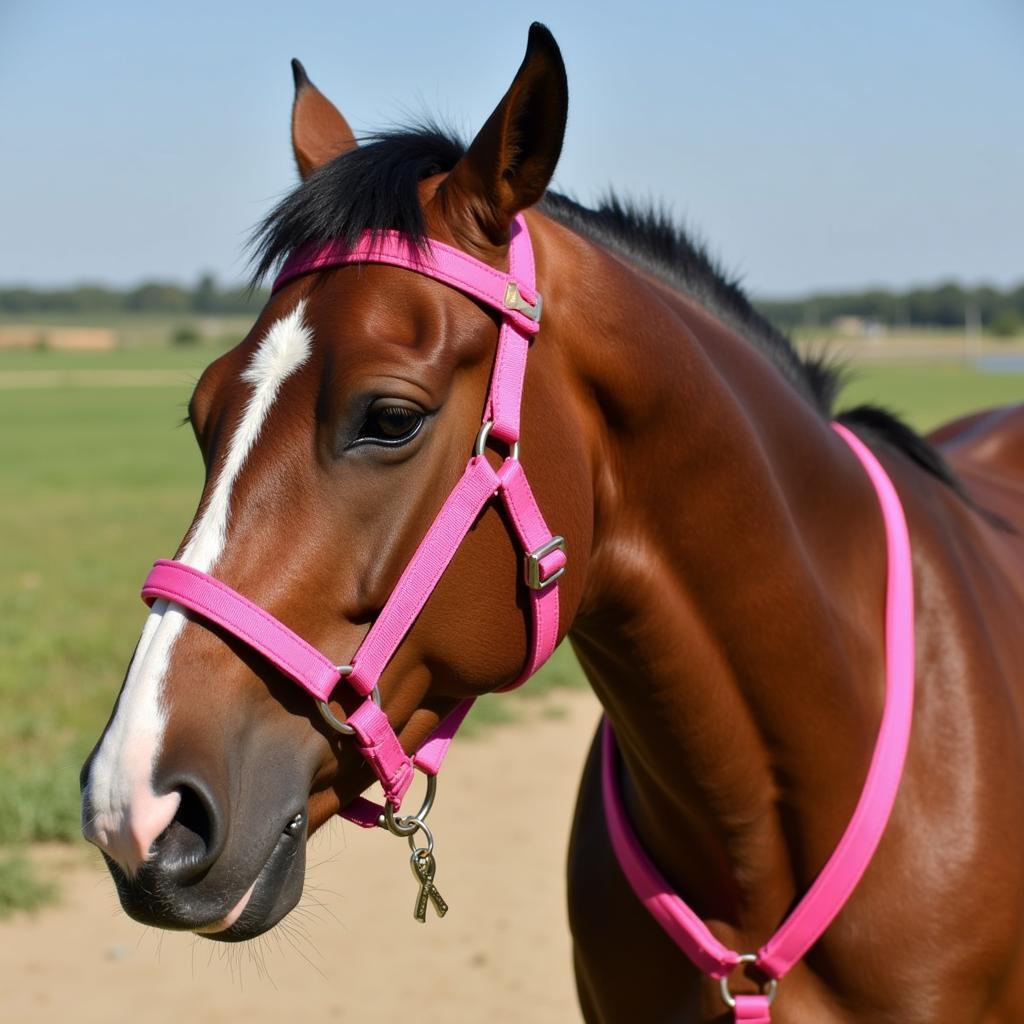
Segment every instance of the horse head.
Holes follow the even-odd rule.
[[[502,315],[463,292],[409,269],[363,262],[295,275],[275,290],[247,338],[205,370],[190,400],[189,418],[205,463],[206,478],[197,513],[178,550],[177,563],[222,581],[339,665],[350,661],[474,452],[495,467],[509,460],[501,439],[480,431]],[[295,907],[303,888],[305,840],[374,781],[357,749],[317,714],[315,703],[277,666],[215,622],[165,597],[153,602],[109,723],[81,772],[85,836],[104,852],[125,910],[140,921],[236,941],[262,933]],[[440,242],[500,271],[506,267],[515,219],[542,197],[559,158],[568,97],[562,57],[546,28],[533,26],[524,61],[504,98],[465,151],[440,135],[395,133],[359,147],[347,122],[296,65],[292,139],[302,183],[263,224],[259,254],[262,272],[304,246],[398,233],[413,249]],[[382,709],[406,752],[415,751],[459,702],[512,683],[529,662],[529,593],[508,515],[492,505],[479,515],[378,681]],[[589,469],[555,344],[540,357],[532,350],[522,415],[523,455],[539,504],[577,552],[589,541]],[[563,580],[559,637],[567,629],[583,587],[578,562]],[[360,705],[358,694],[339,684],[328,717],[340,722]],[[546,278],[545,229],[539,222],[532,233],[540,278]]]

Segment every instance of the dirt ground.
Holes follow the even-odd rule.
[[[231,948],[194,937],[144,928],[124,916],[97,854],[87,848],[49,848],[36,853],[59,874],[62,902],[35,915],[21,915],[0,924],[0,1019],[6,1024],[190,1021],[199,1024],[358,1021],[362,1024],[410,1020],[425,1024],[573,1022],[580,1019],[574,993],[564,890],[564,859],[576,785],[599,711],[590,693],[564,692],[525,706],[524,720],[455,743],[440,780],[438,802],[430,820],[437,838],[437,886],[452,908],[443,921],[430,916],[425,927],[411,919],[415,893],[405,842],[382,832],[367,833],[337,821],[311,843],[306,891],[299,909],[259,942]]]

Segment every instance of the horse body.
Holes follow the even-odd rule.
[[[788,350],[790,372],[742,335],[742,324],[573,225],[560,199],[526,212],[546,313],[526,370],[522,458],[545,516],[568,541],[569,569],[560,583],[562,626],[616,730],[628,813],[649,855],[724,943],[751,951],[769,936],[830,855],[856,804],[875,741],[884,692],[885,543],[877,498],[859,463],[830,427]],[[190,410],[209,473],[205,495],[182,552],[340,661],[357,646],[464,464],[493,362],[494,319],[467,296],[403,270],[369,264],[305,276],[276,291],[249,338],[204,373]],[[915,558],[918,686],[911,746],[894,814],[867,874],[825,936],[783,982],[772,1019],[782,1022],[1009,1021],[1024,1017],[1022,816],[1024,541],[994,517],[1022,527],[1024,412],[967,420],[934,436],[985,515],[889,442],[873,444],[904,501]],[[303,880],[302,840],[358,795],[370,779],[355,754],[319,721],[303,694],[232,637],[158,601],[109,727],[83,771],[87,833],[106,852],[126,910],[145,921],[239,940],[269,928],[296,902]],[[415,749],[458,700],[506,685],[520,673],[527,634],[520,570],[504,516],[491,509],[475,525],[382,678],[383,706],[407,750]],[[608,845],[594,752],[582,782],[570,853],[569,898],[581,1003],[588,1022],[722,1020],[718,986],[698,973],[635,900]],[[540,200],[557,160],[565,114],[564,71],[551,38],[536,34],[514,85],[465,155],[415,173],[416,215],[425,234],[503,268],[510,218]],[[349,188],[366,161],[341,115],[298,72],[293,137],[307,203],[336,167]]]
[[[632,819],[644,845],[681,893],[731,948],[756,950],[814,878],[850,819],[873,747],[882,701],[884,562],[880,515],[863,473],[841,445],[753,350],[685,301],[662,295],[679,320],[667,341],[664,322],[639,321],[627,338],[605,335],[597,348],[603,355],[618,344],[640,409],[660,411],[650,426],[617,420],[598,446],[618,479],[595,489],[595,540],[588,569],[588,590],[572,631],[573,644],[613,723],[627,768],[624,784]],[[874,862],[842,914],[801,968],[784,979],[772,1018],[783,1021],[1018,1020],[1022,828],[1006,808],[1020,806],[1022,636],[1011,624],[1024,613],[1022,537],[992,525],[942,483],[883,446],[878,450],[905,503],[916,558],[919,684],[911,749],[896,808]],[[723,1012],[717,986],[700,975],[639,905],[612,855],[604,822],[596,746],[585,770],[569,856],[570,905],[582,1002],[591,1020],[714,1020]],[[991,488],[975,495],[991,511],[1020,516],[1020,479],[990,477]],[[983,443],[993,450],[1020,415],[1003,413]],[[660,437],[679,439],[677,446],[659,445],[656,472],[642,453]],[[973,459],[954,460],[975,493]],[[664,379],[687,381],[684,389],[664,391]],[[636,395],[637,381],[653,382],[653,392]]]

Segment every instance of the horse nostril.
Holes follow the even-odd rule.
[[[180,795],[180,802],[174,818],[154,844],[153,852],[163,870],[184,880],[192,878],[208,869],[219,855],[224,831],[221,813],[216,802],[205,786],[196,780],[190,779],[178,783],[174,788]]]

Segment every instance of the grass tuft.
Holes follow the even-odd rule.
[[[55,900],[57,895],[57,888],[52,882],[40,880],[25,856],[17,851],[0,854],[0,920],[8,917],[18,911],[33,911]]]

